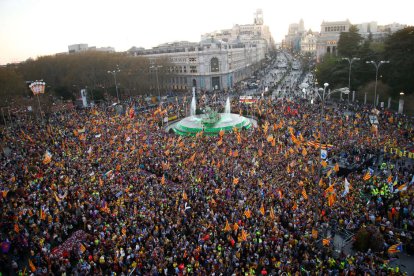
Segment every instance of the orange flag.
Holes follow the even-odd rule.
[[[326,168],[327,164],[328,163],[324,160],[320,162],[322,163],[320,164],[324,167],[322,168]]]
[[[185,191],[183,191],[182,196],[183,200],[188,200],[187,193],[186,195]]]
[[[227,232],[231,231],[231,228],[229,224],[228,220],[226,220],[226,224],[224,230],[225,231]]]
[[[239,131],[237,134],[237,143],[240,144],[242,143],[241,135]]]
[[[303,198],[307,200],[308,198],[308,196],[305,189],[302,190],[302,196],[305,197]]]
[[[224,137],[222,136],[226,133],[225,132],[223,129],[219,131],[219,136],[222,137]]]
[[[247,241],[248,234],[247,233],[243,228],[241,235],[241,239],[244,241]]]
[[[302,151],[302,155],[305,156],[307,155],[307,152],[305,148],[303,148]]]
[[[234,231],[237,231],[239,227],[240,226],[236,223],[234,223],[233,228]]]
[[[265,215],[265,211],[263,203],[262,204],[260,208],[260,213],[264,216]]]
[[[239,178],[234,177],[233,180],[233,184],[236,185],[239,183]]]
[[[21,232],[20,231],[19,227],[17,223],[15,223],[14,226],[14,231],[17,233]]]
[[[33,273],[37,270],[35,266],[31,260],[29,258],[28,263],[30,269]]]
[[[165,176],[163,175],[161,179],[161,184],[164,185],[165,185]]]
[[[292,207],[292,210],[296,210],[297,208],[298,207],[296,201]]]
[[[251,216],[251,212],[248,208],[246,211],[245,209],[244,215],[247,217],[245,218],[250,218]]]
[[[222,137],[218,140],[217,144],[218,146],[222,145],[223,142]]]
[[[314,227],[312,230],[312,237],[313,239],[317,239],[318,237],[318,232]]]
[[[275,215],[273,207],[271,207],[270,210],[270,217],[273,221],[275,219]]]
[[[337,172],[339,171],[339,165],[337,162],[334,167],[334,171]]]
[[[335,194],[330,194],[328,197],[328,206],[331,207],[335,202]]]

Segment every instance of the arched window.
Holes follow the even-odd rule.
[[[219,63],[218,58],[215,57],[211,59],[210,64],[211,68],[211,72],[219,72]]]

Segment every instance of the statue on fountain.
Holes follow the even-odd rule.
[[[220,119],[221,117],[219,113],[218,113],[213,109],[208,106],[207,106],[205,110],[205,113],[201,120],[202,125],[206,127],[211,127],[215,125]]]

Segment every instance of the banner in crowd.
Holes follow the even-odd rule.
[[[390,153],[396,155],[400,157],[406,157],[412,159],[414,159],[414,152],[409,151],[405,150],[402,150],[398,148],[387,148],[385,145],[384,147],[384,152],[386,153]]]

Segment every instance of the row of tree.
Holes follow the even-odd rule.
[[[351,84],[350,91],[356,91],[357,99],[363,101],[366,92],[368,95],[367,101],[372,103],[374,99],[374,95],[376,72],[375,66],[365,62],[370,61],[377,63],[380,61],[389,61],[389,63],[380,65],[378,72],[377,93],[382,101],[387,105],[387,98],[391,97],[395,105],[402,91],[406,100],[405,109],[412,107],[414,102],[414,80],[413,76],[414,68],[414,27],[408,27],[392,34],[382,41],[374,41],[371,35],[365,39],[358,33],[358,29],[354,26],[351,26],[348,32],[341,33],[337,48],[338,55],[326,54],[323,59],[316,67],[316,75],[319,83],[328,82],[331,88],[335,88],[348,87],[349,63],[343,58],[361,58],[352,62],[351,73]]]
[[[114,73],[108,73],[116,71],[116,81],[121,92],[129,96],[148,93],[155,90],[157,86],[156,79],[158,74],[158,80],[161,87],[175,73],[170,70],[171,64],[165,59],[160,59],[156,61],[157,73],[153,64],[147,57],[134,57],[119,53],[87,52],[77,54],[48,56],[40,57],[35,60],[30,59],[17,65],[10,65],[0,68],[0,100],[4,103],[23,96],[30,96],[31,94],[27,84],[32,81],[43,79],[46,83],[46,93],[59,99],[73,99],[79,96],[80,89],[87,88],[90,93],[95,100],[101,99],[105,93],[114,96],[116,95]]]

